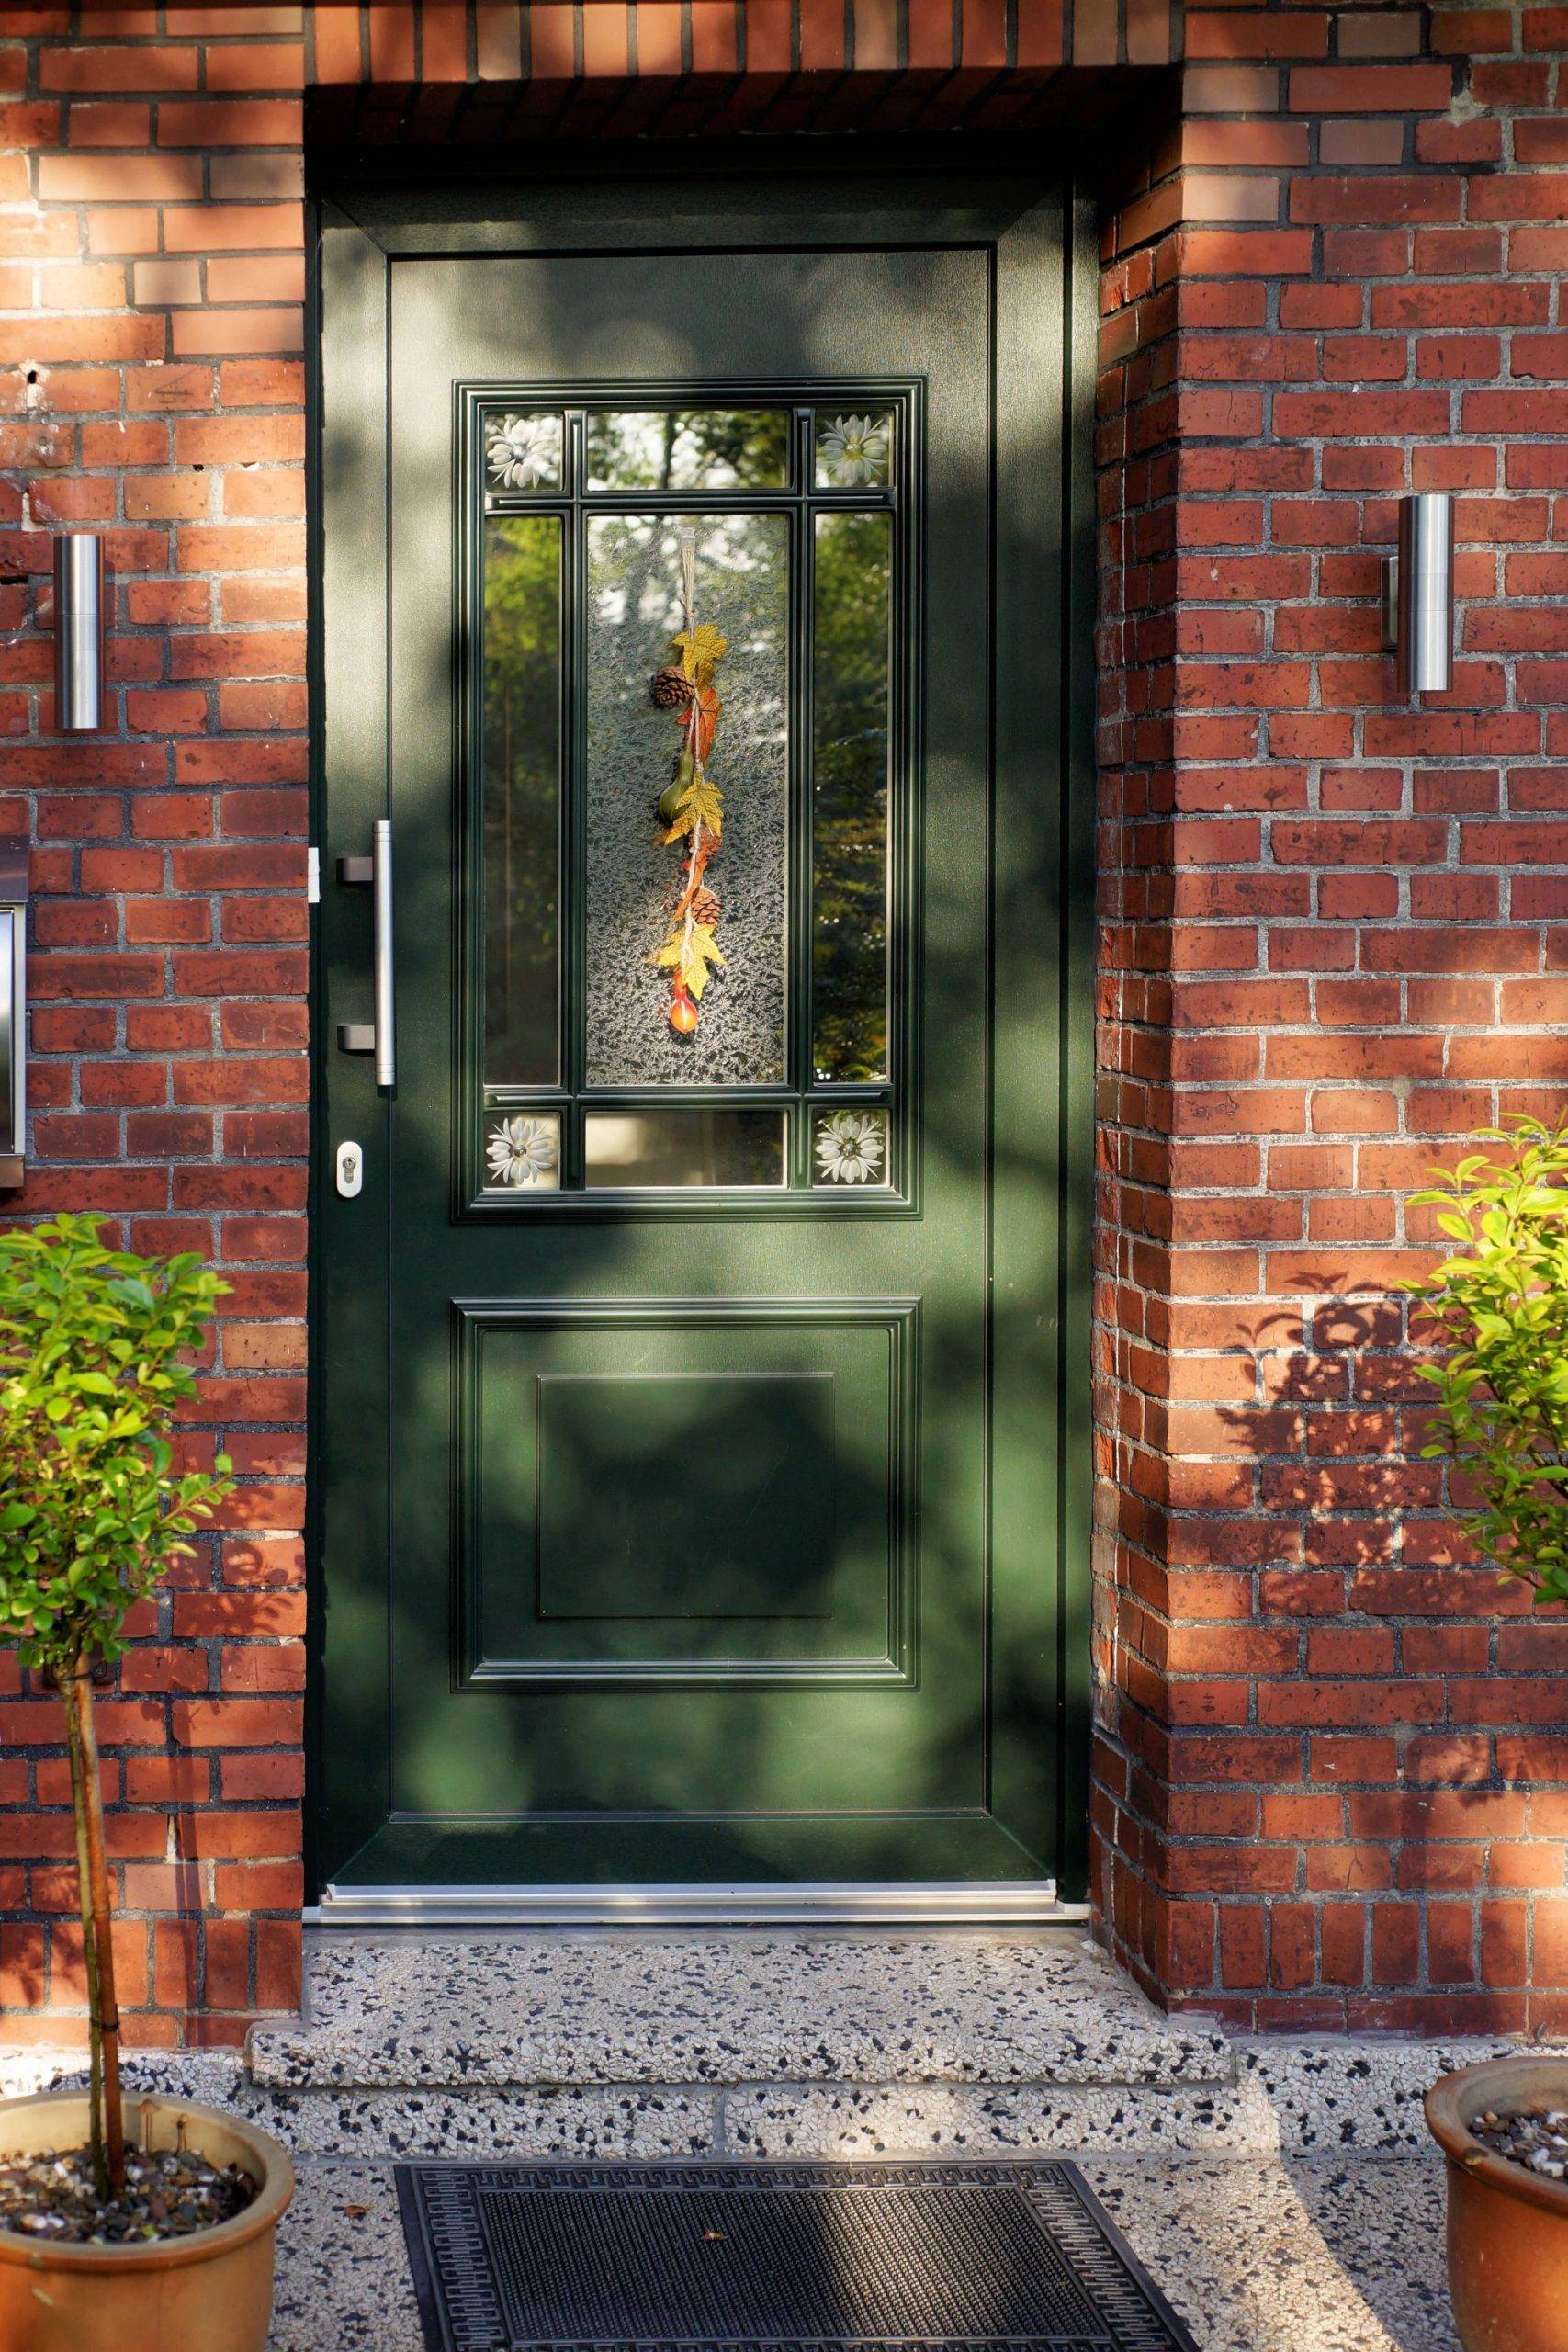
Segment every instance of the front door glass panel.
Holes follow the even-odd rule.
[[[483,695],[480,727],[482,855],[484,906],[484,1077],[492,1086],[559,1085],[561,1073],[559,925],[562,739],[562,518],[556,514],[526,513],[487,517],[485,525],[482,627]]]
[[[812,688],[813,894],[811,926],[814,1076],[820,1080],[875,1081],[888,1076],[888,772],[891,711],[892,514],[840,509],[817,513],[815,522]]]
[[[516,1216],[666,1193],[675,1201],[716,1192],[797,1208],[898,1206],[908,1195],[907,942],[897,903],[913,798],[911,597],[919,389],[881,381],[672,399],[627,386],[614,397],[531,396],[525,385],[464,387],[463,495],[471,560],[461,569],[458,642],[468,649],[467,969],[482,986],[482,1032],[463,1085],[468,1211]]]
[[[585,422],[586,484],[589,491],[782,489],[788,484],[791,454],[790,420],[786,409],[668,408],[588,412]]]
[[[682,1105],[662,1108],[650,1105],[613,1111],[589,1110],[585,1115],[585,1182],[590,1189],[656,1190],[672,1187],[780,1187],[785,1180],[786,1112],[770,1107],[704,1107]]]
[[[789,516],[781,513],[718,512],[693,514],[595,514],[587,518],[584,934],[587,1086],[739,1086],[786,1082],[787,862],[789,830]],[[720,794],[722,831],[695,910],[718,910],[709,928],[725,961],[707,971],[695,1028],[683,1034],[670,1024],[671,971],[653,961],[669,931],[670,899],[690,873],[689,834],[671,843],[657,811],[684,752],[689,708],[661,709],[649,684],[667,670],[682,621],[682,592],[689,560],[700,627],[716,629],[728,642],[709,691],[721,699],[705,770]]]

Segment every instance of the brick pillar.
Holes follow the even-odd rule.
[[[1515,1109],[1560,1116],[1568,1070],[1568,846],[1561,828],[1568,635],[1557,606],[1562,504],[1568,344],[1554,329],[1562,262],[1564,26],[1561,10],[1188,9],[1181,118],[1166,155],[1114,208],[1102,343],[1103,1000],[1100,1295],[1099,1899],[1111,1943],[1156,1995],[1258,2025],[1507,2029],[1568,2018],[1567,1774],[1562,1624],[1530,1622],[1526,1595],[1458,1558],[1443,1465],[1421,1458],[1427,1429],[1401,1288],[1430,1262],[1433,1228],[1406,1198],[1472,1129]],[[1452,692],[1415,710],[1399,701],[1380,640],[1379,568],[1404,491],[1459,492],[1460,652]]]

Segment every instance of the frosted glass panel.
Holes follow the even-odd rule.
[[[534,514],[488,519],[484,536],[482,765],[484,945],[484,1079],[491,1085],[552,1084],[559,1078],[558,865],[561,728],[561,520],[556,515]]]
[[[586,1075],[590,1085],[774,1083],[785,1072],[788,530],[783,514],[714,514],[687,517],[595,514],[587,521],[585,899]],[[682,534],[691,534],[690,590],[698,623],[726,641],[704,689],[716,699],[705,770],[722,800],[722,836],[702,876],[701,920],[716,949],[687,1034],[671,1025],[671,971],[656,964],[688,874],[690,835],[670,841],[692,717],[677,639],[686,625]]]
[[[816,572],[813,605],[813,890],[812,933],[814,1069],[819,1080],[863,1082],[886,1077],[887,1066],[887,915],[892,516],[886,513],[820,513],[816,519]]]
[[[589,413],[586,427],[587,480],[589,491],[668,488],[679,490],[785,487],[789,469],[788,418],[785,411],[623,411]]]

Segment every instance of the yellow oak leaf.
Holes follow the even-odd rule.
[[[721,792],[706,777],[698,777],[677,798],[674,814],[665,839],[666,843],[671,843],[691,832],[699,822],[716,841],[723,833],[723,804]]]
[[[711,676],[714,665],[724,656],[728,641],[716,628],[708,623],[699,623],[693,629],[679,632],[672,640],[674,648],[681,653],[682,673],[690,681],[705,680]]]
[[[658,966],[677,968],[679,977],[694,1001],[700,999],[710,975],[708,965],[722,967],[726,960],[717,946],[710,926],[694,922],[688,933],[683,922],[673,927],[653,959]]]
[[[725,959],[716,944],[710,926],[695,923],[691,927],[680,965],[680,974],[694,1001],[701,998],[708,978],[708,963],[723,967]]]

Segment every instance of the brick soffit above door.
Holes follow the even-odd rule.
[[[534,133],[686,136],[698,132],[1034,127],[1082,104],[1087,86],[1116,67],[1161,68],[1178,57],[1179,8],[1173,0],[411,0],[407,6],[320,5],[310,11],[304,70],[314,137],[391,143],[452,137],[504,139]]]
[[[940,72],[1168,63],[1178,54],[1179,0],[424,0],[423,6],[405,5],[314,7],[312,79],[317,85],[541,81],[700,74]]]

